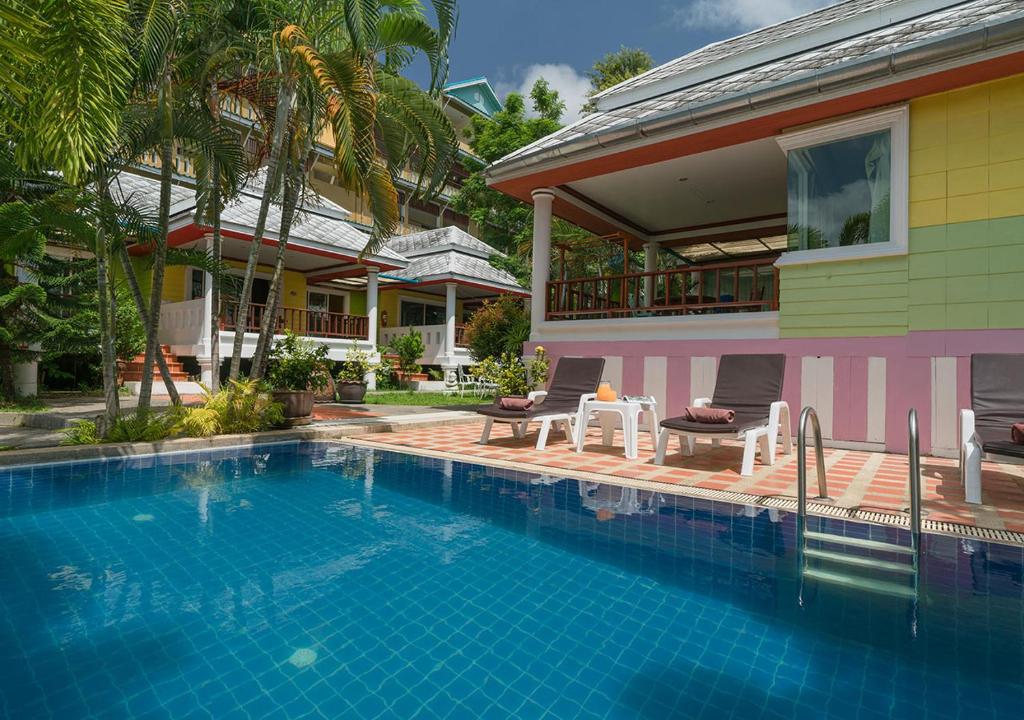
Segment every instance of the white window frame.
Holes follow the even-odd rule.
[[[314,293],[337,296],[343,297],[344,301],[343,306],[344,310],[342,314],[350,314],[351,299],[351,295],[349,291],[334,289],[336,288],[327,288],[316,285],[308,285],[307,289],[306,308],[309,309],[309,294]]]
[[[787,155],[792,150],[833,142],[884,130],[890,130],[891,149],[890,168],[891,177],[890,198],[890,238],[888,242],[849,246],[786,251],[775,263],[776,267],[822,262],[852,260],[878,257],[907,255],[909,239],[909,109],[906,104],[883,111],[855,117],[808,129],[788,132],[775,138],[779,146]]]

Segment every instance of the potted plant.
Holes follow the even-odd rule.
[[[409,386],[412,376],[420,372],[421,368],[417,361],[425,351],[425,346],[420,332],[411,328],[407,334],[394,337],[389,344],[388,349],[397,356],[401,381],[404,385]]]
[[[370,362],[370,357],[368,353],[359,347],[357,342],[353,340],[353,347],[348,353],[345,361],[341,365],[336,382],[338,400],[343,403],[363,403],[367,387],[365,379],[368,374],[376,369],[376,365]]]
[[[275,343],[269,356],[269,369],[267,380],[271,387],[273,399],[282,404],[286,427],[311,423],[314,398],[314,394],[327,387],[332,372],[327,347],[312,340],[300,337],[287,331],[285,337]]]

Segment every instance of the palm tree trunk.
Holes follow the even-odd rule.
[[[288,239],[302,182],[300,161],[293,159],[288,164],[289,171],[286,176],[282,207],[282,213],[275,264],[270,286],[267,309],[263,317],[253,358],[250,376],[255,379],[262,378],[265,373],[268,350],[277,324],[276,320],[281,304],[284,266]]]
[[[117,252],[138,312],[139,317],[144,327],[148,327],[149,320],[145,301],[126,247],[122,244]],[[175,405],[181,405],[181,399],[172,378],[164,355],[161,347],[157,344],[155,360],[171,401]]]
[[[221,299],[220,274],[211,275],[210,359],[211,365],[210,392],[217,393],[220,385],[220,331]],[[215,156],[211,163],[211,189],[212,231],[211,252],[215,261],[220,264],[222,257],[221,206],[220,168],[218,160]],[[208,101],[211,114],[219,126],[220,120],[219,92],[216,81],[211,81]]]
[[[173,177],[174,148],[173,85],[170,61],[165,64],[161,87],[159,103],[161,118],[161,184],[159,208],[159,230],[155,244],[149,307],[149,321],[146,325],[147,338],[137,411],[140,415],[150,410],[152,390],[152,373],[158,342],[169,227],[171,181]]]
[[[258,263],[258,258],[271,201],[278,184],[283,166],[281,160],[291,107],[294,96],[294,80],[289,72],[285,72],[283,83],[279,89],[271,148],[261,205],[249,253],[236,317],[234,338],[229,376],[230,380],[237,380],[240,369],[242,348],[249,310],[253,283]]]
[[[104,410],[102,426],[97,428],[100,437],[105,436],[107,430],[120,413],[117,379],[114,334],[115,330],[112,325],[109,300],[107,240],[102,217],[97,226],[96,239],[94,251],[97,264],[97,287],[100,330],[101,360],[104,397]],[[100,176],[97,180],[98,189],[101,197],[106,197],[108,190],[108,182],[106,176]]]

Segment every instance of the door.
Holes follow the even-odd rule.
[[[309,335],[322,336],[326,334],[329,328],[329,295],[326,293],[309,291],[307,297],[307,325],[306,329]]]

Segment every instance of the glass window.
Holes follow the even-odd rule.
[[[446,311],[444,306],[427,303],[416,302],[403,300],[400,306],[401,326],[442,325],[446,323]]]
[[[189,278],[189,299],[193,300],[203,297],[205,293],[205,273],[201,270],[191,268]]]
[[[891,148],[891,130],[886,130],[788,151],[788,250],[806,250],[888,242],[890,238]]]

